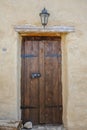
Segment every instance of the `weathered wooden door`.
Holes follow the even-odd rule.
[[[61,38],[59,37],[46,37],[42,36],[44,37],[23,37],[22,43],[21,56],[22,60],[21,79],[21,100],[22,118],[23,122],[30,121],[34,122],[32,123],[35,124],[42,124],[46,123],[47,124],[51,124],[62,123],[62,94],[61,75]],[[37,74],[37,76],[36,77],[32,77],[32,74]],[[38,77],[38,73],[41,74],[41,77]]]

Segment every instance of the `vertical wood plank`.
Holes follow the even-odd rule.
[[[44,42],[43,41],[39,41],[39,67],[41,75],[41,77],[39,79],[39,93],[40,107],[40,123],[45,123],[45,114],[44,103],[45,101],[44,100],[45,96],[44,98],[45,95],[44,90]]]
[[[50,123],[49,124],[54,121],[52,121],[53,119],[53,112],[51,107],[53,104],[53,62],[51,56],[50,58],[50,53],[51,55],[53,51],[52,46],[52,42],[47,40],[45,42],[45,102],[46,116],[46,123]]]
[[[22,63],[21,68],[21,106],[25,105],[24,104],[24,97],[23,99],[24,94],[24,90],[25,80],[23,75],[25,72],[24,68],[25,64],[25,61],[22,57],[21,61],[21,65]],[[21,45],[22,43],[21,48],[21,54],[24,54],[25,52],[25,51],[24,38],[23,40],[22,38],[22,42]],[[22,115],[21,113],[21,119],[24,120],[24,116],[25,114],[24,110],[21,111]]]
[[[54,85],[53,90],[53,101],[55,105],[56,107],[57,105],[57,108],[53,108],[53,123],[59,123],[59,109],[58,111],[59,99],[60,95],[59,90],[59,68],[58,64],[59,56],[58,58],[57,56],[53,58],[53,69],[54,67],[53,74],[53,87]],[[60,45],[59,43],[58,45],[58,41],[54,41],[53,48],[54,54],[59,55],[59,53],[58,49]]]
[[[59,57],[58,65],[59,67],[59,106],[62,106],[62,78],[61,80],[62,74],[62,69],[61,64],[62,66],[61,61],[62,63],[62,57]],[[60,107],[59,110],[59,123],[63,122],[62,121],[62,115],[63,107]],[[59,54],[62,54],[61,49],[61,43],[58,50]],[[60,42],[60,41],[59,40],[59,42]]]

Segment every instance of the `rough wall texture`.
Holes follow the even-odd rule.
[[[70,130],[75,130],[79,129],[78,130],[82,129],[87,130],[87,0],[81,1],[83,0],[29,0],[0,0],[0,119],[12,119],[17,120],[20,118],[19,115],[19,111],[20,97],[19,93],[20,85],[19,80],[20,82],[20,76],[18,68],[20,68],[18,62],[19,55],[18,54],[18,47],[21,45],[18,45],[18,36],[14,29],[14,26],[17,25],[31,24],[32,25],[41,26],[40,24],[40,20],[39,15],[38,15],[43,8],[45,6],[51,14],[49,18],[49,26],[60,25],[69,26],[73,26],[75,27],[75,31],[74,33],[70,33],[65,36],[63,36],[64,40],[64,42],[62,46],[65,56],[65,58],[63,62],[63,69],[65,72],[63,76],[63,91],[64,107],[66,104],[66,113],[63,114],[65,115],[63,118],[64,123],[66,127]],[[64,77],[66,77],[66,81],[64,81]],[[65,99],[67,100],[67,105],[65,100]],[[67,67],[64,67],[64,63],[65,65]]]

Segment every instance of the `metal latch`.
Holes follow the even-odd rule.
[[[32,73],[31,76],[31,78],[40,78],[41,76],[41,74],[39,73]]]

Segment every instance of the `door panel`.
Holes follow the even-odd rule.
[[[39,87],[38,85],[39,83],[37,79],[31,79],[31,76],[32,72],[38,72],[38,48],[39,50],[38,46],[38,42],[33,42],[29,40],[26,38],[27,39],[22,39],[24,40],[22,46],[22,75],[21,79],[22,83],[21,85],[22,87],[22,91],[21,96],[22,100],[20,101],[22,101],[21,105],[22,111],[22,118],[24,122],[29,121],[29,117],[32,122],[33,120],[33,123],[38,123],[39,109]]]
[[[58,106],[59,104],[59,97],[61,100],[60,94],[60,90],[59,85],[61,81],[59,74],[60,74],[59,72],[60,70],[59,65],[58,61],[59,63],[59,57],[61,56],[60,53],[60,44],[58,44],[58,41],[54,41],[48,40],[50,41],[46,41],[45,46],[45,68],[44,66],[45,70],[45,101],[46,113],[45,111],[46,115],[46,123],[53,123],[51,122],[55,123],[62,122],[59,120],[60,110]]]
[[[33,124],[47,123],[48,124],[62,123],[62,94],[61,75],[61,41],[60,37],[23,37],[21,53],[22,60],[21,75],[21,100],[22,118],[23,122],[29,121],[29,120],[33,122]],[[41,75],[41,77],[39,78],[33,78],[32,80],[31,75],[33,73],[38,73],[38,71]]]

